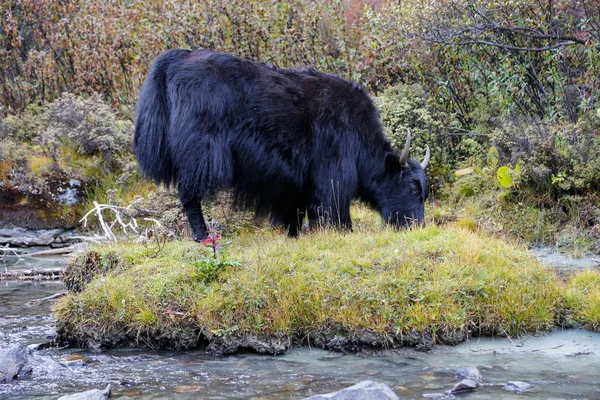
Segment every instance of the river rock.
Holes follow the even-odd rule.
[[[21,345],[15,345],[6,350],[0,352],[0,383],[6,383],[17,377],[23,368],[28,362],[27,348]]]
[[[519,393],[531,390],[531,389],[535,386],[531,384],[526,382],[518,381],[509,381],[504,387],[504,389],[510,391]]]
[[[370,381],[362,381],[353,386],[347,388],[336,392],[312,396],[304,400],[324,400],[328,399],[337,400],[399,400],[398,396],[387,386],[383,384]]]
[[[15,228],[10,228],[0,229],[0,244],[19,247],[40,246],[47,246],[53,243],[55,239],[65,232],[65,229],[60,228],[44,230],[30,230],[20,227]]]
[[[33,372],[33,368],[31,364],[27,363],[20,371],[17,377],[18,379],[22,379],[27,377],[31,375]]]
[[[460,381],[460,380],[467,379],[471,380],[477,383],[478,385],[482,383],[483,381],[482,375],[476,367],[463,367],[456,370],[456,379]]]
[[[455,394],[474,391],[477,390],[478,385],[479,384],[474,381],[469,379],[464,379],[459,382],[452,388],[450,392],[451,394]]]
[[[109,384],[103,391],[98,389],[89,390],[84,392],[67,395],[58,398],[58,400],[103,400],[111,398],[111,385]]]
[[[240,349],[251,349],[260,354],[268,354],[277,355],[284,354],[289,348],[290,344],[287,342],[282,342],[278,340],[270,339],[266,339],[253,335],[239,336],[231,335],[233,336],[216,337],[212,338],[206,350],[209,354],[218,355],[223,355],[236,353]]]

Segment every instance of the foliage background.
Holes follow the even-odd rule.
[[[414,158],[422,156],[425,142],[432,148],[432,167],[428,171],[434,197],[461,201],[493,191],[494,207],[484,201],[479,208],[511,210],[518,204],[532,204],[537,211],[556,222],[575,221],[592,235],[599,223],[600,160],[600,9],[596,0],[540,2],[536,0],[486,1],[456,0],[451,1],[331,0],[205,0],[111,0],[8,0],[0,5],[0,159],[0,179],[14,179],[14,165],[21,165],[34,176],[50,170],[69,170],[69,160],[95,166],[80,174],[93,182],[87,194],[107,200],[110,189],[120,192],[122,198],[151,190],[134,182],[138,179],[126,141],[138,92],[154,56],[173,48],[211,48],[283,67],[311,66],[362,83],[376,98],[386,131],[394,143],[401,144],[409,127],[415,135]],[[495,185],[495,168],[505,165],[513,169],[518,161],[523,169],[514,188],[502,191]],[[60,111],[67,102],[84,110],[84,119],[73,118],[72,112]],[[499,162],[491,167],[486,154],[493,144],[498,150]],[[454,170],[470,166],[475,172],[469,177],[455,177]],[[547,229],[541,240],[556,240],[556,232]],[[107,115],[105,102],[117,113]]]

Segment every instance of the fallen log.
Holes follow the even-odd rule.
[[[57,248],[55,249],[43,250],[31,253],[21,254],[22,257],[33,257],[31,258],[40,257],[48,257],[60,255],[67,255],[77,250],[73,245],[68,247]]]
[[[0,281],[11,280],[58,280],[62,278],[63,268],[35,269],[22,269],[10,270],[6,269],[0,273]]]

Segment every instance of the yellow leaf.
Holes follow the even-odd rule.
[[[474,172],[474,168],[465,168],[455,171],[455,175],[457,176],[461,176],[473,173]]]

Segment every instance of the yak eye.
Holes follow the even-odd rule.
[[[416,182],[412,182],[409,186],[410,191],[415,193],[420,192],[420,188],[418,184]]]

